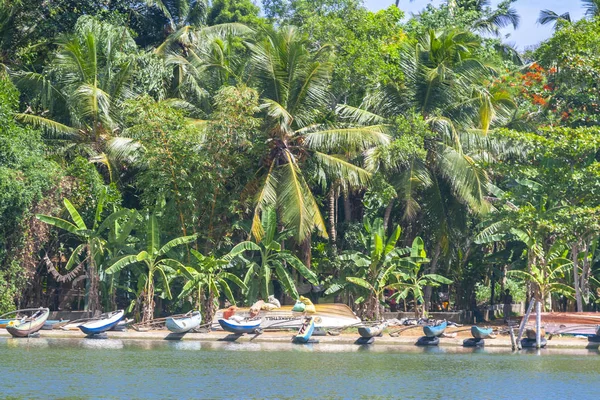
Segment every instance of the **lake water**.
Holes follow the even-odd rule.
[[[89,398],[260,399],[267,398],[290,399],[307,398],[330,399],[454,399],[570,399],[592,399],[600,395],[600,355],[599,350],[555,351],[551,349],[524,351],[512,353],[507,349],[426,348],[389,346],[358,346],[325,344],[299,345],[288,344],[145,341],[105,339],[14,339],[0,338],[0,398],[61,398],[70,399]]]

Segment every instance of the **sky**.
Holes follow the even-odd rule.
[[[535,45],[551,36],[552,32],[552,25],[542,26],[536,23],[541,9],[548,9],[554,11],[560,15],[565,12],[570,12],[572,20],[577,20],[583,17],[584,11],[579,0],[517,0],[514,6],[518,11],[521,17],[520,27],[516,30],[511,29],[505,29],[502,33],[511,35],[504,41],[515,45],[521,50],[525,49],[529,46]],[[413,13],[417,13],[429,3],[436,5],[440,4],[442,0],[400,0],[399,8],[408,14]],[[377,11],[381,9],[386,8],[395,3],[395,0],[364,0],[365,7],[373,11]],[[496,0],[494,4],[499,2]]]

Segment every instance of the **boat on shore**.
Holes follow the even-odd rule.
[[[429,325],[423,326],[423,331],[426,337],[432,338],[434,337],[438,337],[442,335],[447,327],[447,321],[443,321],[442,323],[435,325]]]
[[[352,311],[347,305],[343,304],[315,304],[315,313],[310,315],[320,318],[319,327],[326,328],[343,328],[360,325],[362,322]],[[292,329],[299,329],[303,324],[305,315],[301,312],[296,312],[292,311],[293,305],[285,305],[272,310],[260,310],[258,316],[262,321],[260,328],[265,329],[279,330]],[[212,323],[212,330],[223,329],[219,322],[220,319],[225,319],[223,314],[227,309],[222,309],[217,311]],[[250,307],[236,308],[236,315],[246,318],[250,318]]]
[[[366,338],[373,338],[373,337],[382,335],[383,332],[387,325],[386,323],[382,323],[377,325],[365,327],[358,327],[358,332],[361,337]]]
[[[304,324],[303,324],[294,338],[294,342],[299,343],[307,343],[310,339],[314,331],[315,325],[315,317],[306,317]]]
[[[197,328],[200,324],[202,319],[200,311],[191,311],[186,314],[179,316],[173,316],[166,318],[165,324],[168,330],[174,333],[186,333],[193,329]]]
[[[88,335],[93,335],[102,333],[111,329],[118,324],[124,315],[124,310],[117,310],[100,316],[100,319],[95,320],[79,325],[79,329],[84,333]]]
[[[233,319],[219,319],[218,322],[222,329],[229,332],[236,334],[253,333],[260,333],[261,329],[260,327],[263,319],[249,320],[240,320],[240,321]]]
[[[18,310],[21,312],[32,312],[32,314],[23,318],[10,321],[6,326],[6,330],[14,337],[26,337],[41,330],[51,311],[47,308],[40,308],[38,309],[32,309]]]
[[[474,339],[482,339],[491,338],[493,335],[493,329],[491,328],[483,328],[476,326],[472,326],[471,329],[471,333]]]

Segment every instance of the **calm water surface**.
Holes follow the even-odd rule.
[[[513,354],[507,349],[466,350],[454,348],[430,348],[374,346],[367,347],[324,344],[302,345],[280,344],[173,342],[123,340],[59,339],[2,339],[0,345],[0,398],[158,398],[255,399],[272,398],[291,399],[304,398],[337,399],[363,398],[400,399],[472,399],[504,399],[509,398],[532,399],[592,399],[600,395],[600,353],[596,350],[557,352],[550,349]]]

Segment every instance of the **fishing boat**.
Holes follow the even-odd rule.
[[[4,314],[0,315],[0,328],[5,328],[12,321],[17,321],[21,319],[26,315],[32,312],[40,310],[38,308],[32,308],[28,309],[23,309],[11,311]]]
[[[597,325],[596,328],[595,332],[596,336],[600,336],[600,325]]]
[[[42,328],[50,313],[49,308],[40,308],[38,309],[19,310],[22,311],[31,311],[35,310],[35,312],[29,316],[16,320],[10,321],[6,327],[6,330],[14,337],[26,337],[37,332]]]
[[[293,341],[297,343],[307,343],[310,339],[314,331],[315,325],[315,317],[307,317],[304,323],[294,338]]]
[[[443,321],[443,322],[437,325],[431,326],[423,326],[423,331],[426,337],[432,338],[433,337],[437,337],[441,336],[444,332],[447,326],[447,321]]]
[[[527,328],[525,334],[526,332],[526,337],[531,340],[536,340],[536,330],[533,328]],[[543,339],[545,336],[545,330],[546,329],[542,328],[540,330],[540,335]]]
[[[118,310],[105,314],[101,315],[101,319],[91,321],[83,324],[78,327],[84,334],[90,335],[99,334],[109,330],[115,326],[123,318],[124,314],[124,310]]]
[[[70,321],[65,321],[61,319],[62,320],[46,320],[42,328],[42,330],[51,330],[58,326],[62,323],[67,323]]]
[[[362,321],[357,317],[347,305],[343,304],[315,304],[315,313],[310,315],[321,318],[321,322],[317,322],[319,327],[331,329],[343,328],[362,325]],[[303,325],[305,316],[298,312],[294,312],[291,305],[284,305],[279,308],[271,310],[259,310],[259,317],[262,319],[261,328],[266,329],[277,329],[286,330],[291,329],[298,330]],[[213,331],[222,329],[219,320],[226,319],[224,315],[227,309],[222,309],[217,311],[213,319],[212,326]],[[247,319],[251,318],[250,307],[240,307],[235,310],[237,315]]]
[[[386,328],[387,324],[383,323],[384,324],[380,324],[368,327],[358,327],[358,332],[362,338],[371,338],[373,337],[382,335],[384,329]]]
[[[6,328],[6,327],[11,321],[15,321],[17,319],[12,318],[8,319],[3,318],[5,319],[0,319],[0,328]]]
[[[472,326],[471,329],[471,333],[474,339],[483,339],[490,338],[493,334],[493,329],[491,328],[481,328],[477,326]]]
[[[168,330],[174,333],[185,333],[199,326],[202,319],[200,311],[191,311],[186,314],[182,316],[173,316],[167,318],[165,323]]]
[[[254,333],[260,333],[261,329],[260,326],[262,322],[262,319],[237,321],[233,319],[219,319],[218,322],[222,328],[226,331],[231,332],[235,334]]]

